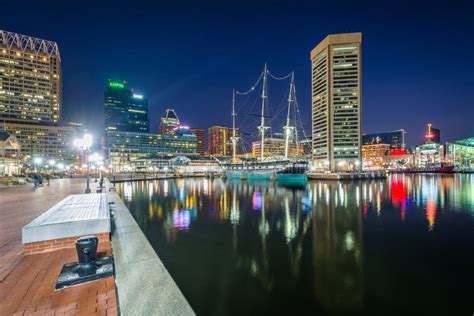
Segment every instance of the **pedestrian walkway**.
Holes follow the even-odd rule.
[[[85,179],[59,179],[50,181],[50,185],[34,189],[32,184],[21,186],[0,189],[0,315],[117,315],[117,307],[114,276],[96,281],[56,291],[54,289],[57,278],[64,264],[77,261],[76,248],[62,249],[51,252],[23,256],[22,251],[22,227],[52,207],[70,194],[79,194],[84,192],[85,186]],[[100,255],[111,255],[111,248],[109,240],[104,243],[99,243],[99,249]],[[94,183],[90,186],[94,189]]]
[[[45,185],[36,189],[30,184],[19,186],[0,189],[0,282],[3,281],[22,256],[22,248],[21,237],[22,227],[66,197],[70,194],[76,194],[83,193],[85,188],[85,179],[78,178],[72,179],[63,179],[51,180],[50,186]]]

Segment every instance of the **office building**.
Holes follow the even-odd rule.
[[[221,126],[213,126],[208,129],[208,150],[210,155],[217,156],[232,156],[232,146],[231,142],[232,132],[232,128],[225,127]]]
[[[281,138],[266,138],[265,140],[264,153],[264,157],[285,157],[285,140]],[[303,158],[304,150],[304,144],[298,143],[300,144],[290,143],[288,153],[289,158]],[[261,141],[253,141],[252,144],[252,157],[257,158],[261,157]]]
[[[178,132],[176,135],[131,132],[121,131],[107,131],[108,145],[108,151],[109,163],[115,167],[124,165],[129,163],[135,159],[149,156],[154,157],[163,154],[172,154],[176,155],[191,154],[195,154],[197,146],[197,139],[194,134],[187,132]]]
[[[0,30],[0,120],[5,122],[35,124],[46,124],[57,123],[61,120],[62,102],[61,60],[58,45],[54,42]]]
[[[174,131],[177,126],[180,125],[180,121],[174,109],[167,109],[162,117],[161,116],[160,123],[160,133],[163,134],[174,134]]]
[[[361,169],[361,80],[361,33],[343,34],[329,35],[311,51],[312,75],[312,128],[313,152],[312,152],[314,167],[319,170],[342,171],[349,171]]]
[[[441,142],[440,135],[440,130],[432,127],[432,124],[428,124],[427,127],[427,132],[425,136],[425,141],[428,142],[440,143]]]
[[[62,79],[61,60],[58,45],[54,42],[14,33],[0,30],[0,129],[15,137],[22,144],[19,152],[20,158],[26,160],[38,157],[66,162],[72,162],[77,154],[72,146],[72,141],[79,131],[80,126],[76,124],[70,124],[62,122]]]
[[[139,132],[145,133],[149,132],[148,105],[147,99],[141,94],[136,93],[127,87],[127,83],[125,82],[109,80],[104,94],[105,118],[105,127],[106,131],[112,130],[116,131]]]
[[[47,125],[33,124],[11,123],[6,123],[2,128],[8,133],[15,136],[19,141],[21,145],[20,155],[22,159],[30,159],[36,157],[40,157],[46,159],[53,159],[59,162],[64,162],[68,163],[75,161],[78,154],[77,149],[72,146],[74,139],[80,136],[81,126],[77,124],[63,125]]]
[[[397,150],[403,150],[406,148],[405,141],[405,131],[403,129],[395,131],[370,134],[366,134],[362,136],[362,145],[377,144],[386,144],[390,145],[390,149]]]
[[[190,127],[189,132],[194,134],[197,138],[197,151],[199,155],[205,155],[206,151],[205,144],[205,129],[201,128],[191,128]]]

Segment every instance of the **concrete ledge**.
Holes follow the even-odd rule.
[[[115,278],[120,315],[196,315],[183,295],[130,213],[115,191],[108,191],[108,199],[112,204],[114,229],[111,236],[115,268]],[[110,182],[106,179],[106,189],[110,188]]]
[[[110,221],[108,209],[107,194],[80,194],[76,195],[70,195],[22,228],[22,244],[33,243],[48,240],[53,240],[92,234],[106,233],[110,232]]]

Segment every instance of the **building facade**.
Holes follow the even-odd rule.
[[[180,120],[176,113],[177,112],[173,109],[167,109],[164,114],[160,119],[160,133],[163,134],[174,134],[174,130],[180,125]]]
[[[62,80],[61,59],[57,43],[28,36],[0,30],[0,129],[16,137],[21,145],[20,158],[25,160],[37,157],[65,162],[71,162],[75,160],[76,152],[72,145],[73,140],[81,129],[79,125],[62,122]]]
[[[148,101],[143,95],[135,93],[130,89],[127,88],[126,82],[124,82],[109,80],[104,94],[105,118],[105,127],[106,131],[112,130],[119,131],[136,132],[145,133],[149,132],[148,105]]]
[[[46,159],[54,159],[59,162],[72,162],[76,160],[78,154],[77,150],[73,146],[73,140],[78,137],[81,130],[81,126],[76,124],[66,125],[47,125],[33,124],[11,123],[5,123],[4,126],[5,131],[16,137],[20,141],[21,145],[20,155],[22,159],[30,159],[36,157],[40,157]]]
[[[197,138],[197,153],[202,156],[206,154],[205,141],[205,129],[201,128],[191,128],[190,127],[189,132],[194,134]]]
[[[470,171],[474,170],[474,137],[464,139],[446,143],[446,157],[457,169]]]
[[[197,146],[197,139],[195,135],[191,133],[178,133],[175,135],[163,134],[143,133],[120,131],[107,131],[109,164],[114,166],[121,170],[120,166],[130,163],[134,159],[163,154],[173,154],[177,155],[186,154],[195,154]]]
[[[16,123],[20,122],[30,124],[54,124],[60,122],[62,109],[62,93],[61,60],[57,43],[28,36],[0,30],[0,117],[1,121]]]
[[[232,146],[231,142],[232,132],[232,128],[225,127],[221,126],[213,126],[208,129],[208,150],[210,155],[217,156],[232,156]]]
[[[343,34],[329,35],[311,51],[312,75],[312,154],[314,167],[319,170],[344,171],[359,170],[361,166],[361,39],[361,33],[349,33]]]
[[[396,131],[377,133],[362,135],[362,145],[377,144],[389,144],[391,149],[399,150],[403,150],[406,148],[405,141],[405,131],[402,129]]]
[[[387,158],[390,153],[390,144],[378,143],[372,144],[366,144],[362,145],[362,165],[364,170],[380,170],[385,168],[387,164]]]
[[[264,157],[285,157],[285,140],[278,138],[266,138],[265,140],[264,153]],[[304,158],[304,144],[298,143],[300,144],[290,143],[288,153],[289,158]],[[261,157],[261,141],[253,141],[252,144],[252,157],[255,158]]]

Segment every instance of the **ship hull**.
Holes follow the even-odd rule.
[[[305,186],[308,182],[308,176],[305,174],[277,174],[276,176],[276,180],[277,184],[288,186]]]

